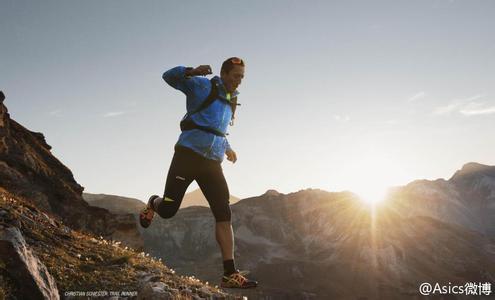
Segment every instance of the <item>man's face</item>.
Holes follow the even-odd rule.
[[[227,90],[227,92],[231,93],[234,92],[241,83],[241,82],[244,77],[244,66],[238,65],[234,65],[233,69],[229,70],[231,71],[227,73],[222,72],[221,74],[221,78],[224,85]]]

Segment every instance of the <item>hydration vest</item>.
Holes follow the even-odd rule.
[[[224,101],[229,104],[232,110],[232,115],[230,125],[233,125],[234,116],[236,108],[239,104],[237,102],[237,97],[232,98],[230,101],[218,97],[218,87],[219,83],[215,76],[210,80],[211,84],[211,90],[209,94],[205,100],[201,104],[198,108],[186,114],[180,123],[181,131],[185,131],[194,129],[198,129],[207,132],[212,133],[218,136],[224,137],[227,135],[215,129],[206,126],[202,126],[195,123],[190,117],[190,116],[203,110],[207,108],[216,100]]]

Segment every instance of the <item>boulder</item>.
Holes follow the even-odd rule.
[[[169,292],[166,285],[162,282],[147,282],[139,292],[138,295],[138,299],[141,300],[170,300],[174,299],[173,295]]]
[[[34,254],[29,248],[24,239],[19,229],[15,227],[0,228],[0,266],[5,265],[5,269],[16,282],[22,284],[20,290],[24,299],[60,299],[59,294],[55,280],[49,273],[46,267]]]

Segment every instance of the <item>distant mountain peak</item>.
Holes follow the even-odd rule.
[[[274,189],[270,189],[268,190],[262,195],[267,196],[278,196],[282,194],[278,192],[278,191]]]
[[[491,175],[495,176],[495,166],[491,166],[478,163],[474,162],[471,162],[464,164],[462,168],[454,173],[454,175],[449,179],[452,180],[457,180],[462,178],[468,176],[475,174],[484,174]]]

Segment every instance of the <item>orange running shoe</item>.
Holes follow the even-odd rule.
[[[147,204],[145,208],[141,210],[139,217],[140,225],[144,228],[145,228],[149,227],[151,223],[154,216],[153,201],[160,196],[156,195],[152,195],[149,199]]]
[[[222,278],[221,287],[226,288],[239,288],[243,289],[248,288],[253,288],[257,287],[258,283],[257,281],[251,280],[244,276],[250,272],[245,271],[241,271],[237,270],[236,272]]]

